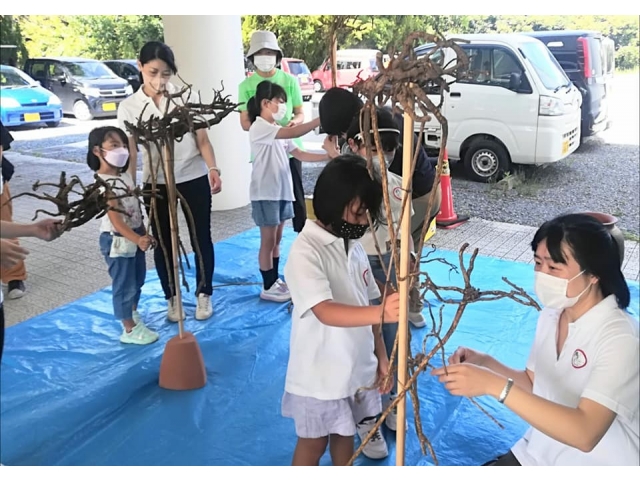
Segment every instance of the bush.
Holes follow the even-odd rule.
[[[630,70],[637,69],[640,65],[640,57],[639,48],[636,46],[627,45],[619,48],[616,52],[615,59],[616,69],[623,70]]]

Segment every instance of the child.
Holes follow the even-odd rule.
[[[313,162],[329,160],[338,155],[335,139],[326,136],[323,147],[329,155],[307,153],[297,148],[291,140],[306,134],[319,125],[319,119],[291,127],[281,127],[277,122],[282,119],[286,111],[286,93],[282,87],[269,81],[264,81],[257,85],[256,95],[248,100],[247,107],[251,124],[249,131],[252,155],[254,159],[250,187],[250,195],[253,219],[260,228],[261,244],[259,254],[259,266],[263,281],[263,288],[259,296],[266,301],[285,302],[292,299],[287,286],[280,278],[278,274],[281,238],[285,221],[293,218],[294,214],[293,207],[294,195],[289,163],[288,154],[293,155],[297,160]]]
[[[393,218],[393,230],[397,232],[402,213],[402,178],[388,170],[394,159],[395,151],[400,147],[400,134],[392,114],[389,110],[378,108],[377,113],[377,124],[387,172],[387,182],[389,201]],[[373,275],[379,284],[380,288],[384,290],[387,279],[385,271],[390,266],[394,248],[399,249],[399,245],[392,245],[386,220],[378,225],[373,231],[369,230],[362,238],[362,244],[368,256]],[[366,146],[360,130],[359,118],[355,117],[346,135],[348,147],[355,153],[366,158]],[[390,358],[397,332],[397,324],[384,324],[382,329],[388,357]],[[424,326],[425,324],[420,305],[410,301],[409,305],[408,320],[416,326]],[[380,162],[374,139],[371,132],[372,158],[373,168],[380,173]],[[390,430],[396,431],[396,413],[395,408],[386,418],[385,423]],[[397,289],[396,269],[394,264],[388,282]],[[390,402],[394,400],[396,395],[396,382],[394,378],[389,398],[384,398]],[[420,297],[416,281],[413,288],[413,297]],[[414,249],[413,239],[409,236],[409,248],[412,253]],[[410,211],[410,216],[414,214],[411,201],[406,204]],[[386,215],[386,210],[382,206],[382,215]],[[376,247],[376,240],[380,251],[380,256]],[[399,231],[396,237],[399,243]]]
[[[388,374],[388,360],[379,325],[384,315],[384,322],[398,322],[399,300],[397,293],[388,297],[383,310],[381,306],[370,306],[370,300],[380,298],[380,292],[375,282],[366,253],[358,241],[368,228],[367,210],[375,222],[381,210],[382,188],[379,178],[371,179],[364,158],[353,155],[343,155],[335,159],[324,168],[316,183],[313,200],[316,221],[308,220],[299,236],[293,242],[285,268],[285,275],[289,282],[293,303],[290,351],[282,409],[283,416],[293,418],[298,439],[293,458],[293,465],[317,465],[329,444],[333,465],[345,465],[353,454],[356,429],[373,427],[362,425],[381,411],[381,393],[387,393],[389,386],[380,382]],[[381,436],[377,435],[371,438],[381,442]]]
[[[115,211],[110,211],[102,218],[100,240],[100,249],[106,260],[112,281],[112,298],[115,317],[122,322],[124,328],[119,340],[124,343],[144,345],[158,341],[159,334],[148,329],[142,321],[137,309],[146,274],[145,252],[155,243],[154,239],[145,232],[139,200],[134,196],[126,196],[122,198],[109,200],[111,206],[127,213],[127,216]],[[129,160],[126,134],[117,127],[106,126],[93,129],[89,135],[87,161],[89,167],[98,173],[100,177],[111,185],[114,196],[125,195],[134,189],[135,185],[130,175],[126,172]]]

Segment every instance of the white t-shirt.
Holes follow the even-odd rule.
[[[194,133],[186,133],[181,140],[174,141],[174,170],[176,183],[183,183],[207,175],[208,171],[206,164],[199,151]],[[147,121],[151,116],[162,117],[165,111],[167,99],[162,97],[160,103],[160,108],[156,107],[154,101],[144,93],[142,87],[132,95],[119,104],[117,115],[119,126],[128,136],[133,135],[127,129],[124,123],[125,120],[136,125],[142,113],[142,121]],[[156,147],[151,145],[151,160],[145,147],[140,146],[143,156],[143,182],[151,182],[151,168],[158,169],[157,183],[165,184],[162,165],[157,165],[162,159],[161,153]],[[166,89],[171,93],[176,93],[180,91],[178,87],[169,83]],[[183,105],[181,98],[176,98],[171,100]],[[169,112],[176,106],[171,104]]]
[[[277,132],[283,127],[268,122],[261,117],[257,117],[250,127],[249,132],[251,151],[254,160],[252,164],[252,173],[250,187],[250,201],[268,200],[275,201],[281,200],[288,201],[295,201],[288,154],[297,148],[291,139],[276,139]]]
[[[370,300],[380,298],[380,292],[375,282],[366,253],[358,241],[350,240],[347,256],[344,240],[333,235],[311,220],[307,221],[302,231],[292,244],[284,272],[292,296],[293,308],[289,359],[286,377],[285,390],[292,394],[324,400],[333,400],[351,397],[362,387],[372,386],[375,381],[378,362],[374,352],[374,337],[371,326],[345,328],[324,325],[312,312],[312,307],[326,300],[352,305],[369,306]]]
[[[402,215],[402,177],[387,170],[387,180],[389,201],[393,219],[393,229],[396,231]],[[386,223],[386,210],[383,200],[381,214],[382,218],[382,222],[378,224],[375,234],[381,253],[384,254],[392,250],[391,245],[391,238],[388,227]],[[360,241],[369,256],[378,256],[373,232],[369,228]],[[410,210],[410,214],[412,217],[414,213],[411,198],[407,202],[407,206]],[[376,164],[374,158],[374,167],[378,173],[380,169],[379,164]],[[397,239],[400,240],[400,232],[398,231]]]
[[[552,402],[576,408],[582,396],[598,403],[617,413],[614,421],[604,436],[591,452],[586,453],[557,441],[531,427],[511,450],[522,465],[567,466],[613,466],[638,465],[640,456],[639,441],[640,422],[639,415],[639,354],[638,323],[623,311],[619,309],[614,295],[610,295],[576,321],[569,324],[568,336],[558,358],[556,354],[556,336],[560,310],[544,309],[539,318],[534,342],[526,367],[534,373],[533,393]]]
[[[123,219],[128,226],[133,229],[141,227],[143,223],[140,201],[136,196],[129,196],[118,199],[119,207],[129,215],[123,215]],[[103,174],[98,174],[103,180],[112,185],[113,193],[117,196],[132,192],[136,187],[130,174],[123,172],[118,176]],[[108,215],[104,215],[101,220],[100,232],[117,232],[114,228],[110,220]]]

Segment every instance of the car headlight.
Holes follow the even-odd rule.
[[[15,108],[20,107],[20,103],[15,99],[10,97],[0,96],[0,105],[4,108]]]
[[[79,87],[78,90],[85,95],[91,97],[100,97],[100,90],[97,88],[83,87]]]
[[[129,95],[133,94],[133,89],[131,85],[127,85],[125,88],[125,92],[128,96]]]
[[[547,96],[541,95],[539,102],[539,115],[544,116],[558,116],[564,114],[564,106],[562,100],[558,98],[554,97]]]
[[[58,96],[57,96],[53,94],[49,97],[48,104],[50,106],[56,106],[61,105],[61,101]]]

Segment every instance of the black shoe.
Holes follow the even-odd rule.
[[[26,291],[25,285],[23,281],[19,280],[13,280],[8,282],[8,299],[16,299],[20,298],[25,295]]]

